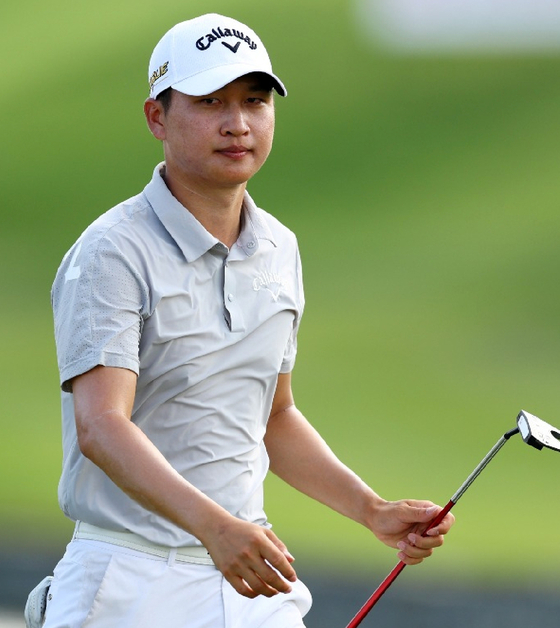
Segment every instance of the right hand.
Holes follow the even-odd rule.
[[[249,598],[254,598],[260,595],[271,597],[279,593],[287,593],[291,591],[290,583],[297,580],[296,572],[290,564],[294,559],[282,541],[269,529],[230,516],[220,522],[213,530],[204,535],[203,543],[210,554],[216,566],[237,592]]]

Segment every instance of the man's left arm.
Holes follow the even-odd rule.
[[[386,501],[379,496],[349,468],[339,460],[318,432],[314,429],[295,405],[291,387],[291,374],[280,374],[266,433],[265,442],[270,459],[270,470],[296,489],[370,529],[384,543],[399,550],[398,558],[407,564],[417,564],[432,553],[433,549],[443,544],[443,535],[448,532],[454,521],[453,515],[449,513],[440,524],[425,537],[420,536],[428,524],[442,509],[431,502],[414,500]]]

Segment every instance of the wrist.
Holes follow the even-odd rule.
[[[228,528],[234,518],[230,513],[221,506],[208,498],[203,507],[197,513],[192,522],[191,529],[194,536],[208,549],[212,544],[213,540],[225,535]]]
[[[362,509],[362,517],[360,523],[373,532],[377,528],[379,519],[383,510],[389,502],[381,497],[370,488],[364,497],[364,501]]]

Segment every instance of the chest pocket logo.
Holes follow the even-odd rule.
[[[284,290],[285,286],[284,279],[279,274],[267,271],[263,271],[257,275],[253,281],[253,289],[258,292],[264,289],[271,293],[274,303],[278,300],[280,293]]]

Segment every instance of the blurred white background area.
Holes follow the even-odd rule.
[[[355,0],[356,18],[360,29],[378,45],[397,51],[423,53],[443,52],[484,53],[529,53],[558,52],[560,48],[560,2],[556,0]]]

